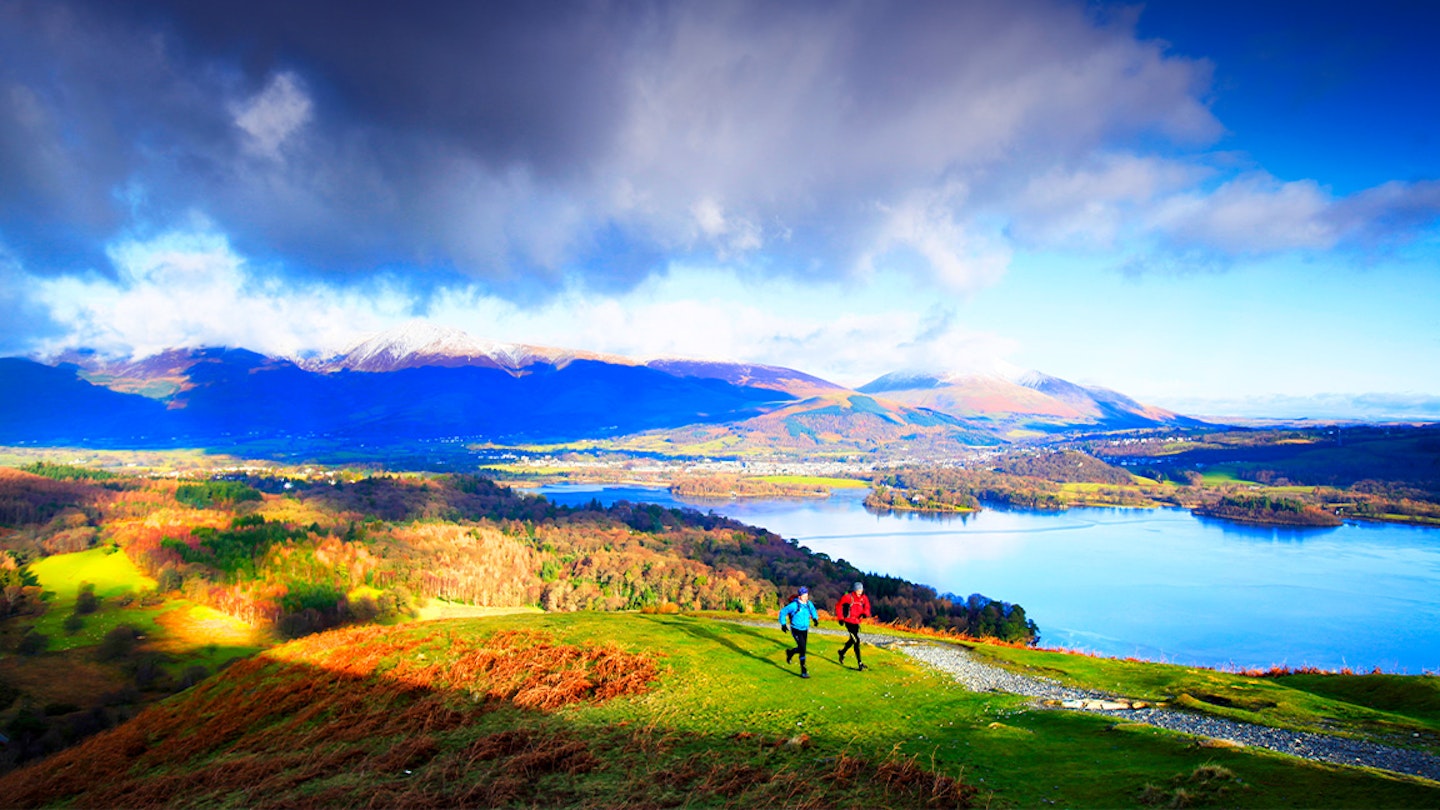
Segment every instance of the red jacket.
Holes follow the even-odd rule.
[[[859,624],[863,619],[872,617],[871,605],[867,596],[863,594],[857,594],[852,591],[844,594],[836,604],[835,615],[842,623]]]

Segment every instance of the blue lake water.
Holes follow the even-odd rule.
[[[874,515],[862,508],[863,491],[843,491],[826,500],[680,501],[662,489],[565,485],[537,490],[559,503],[577,505],[595,498],[607,504],[620,499],[713,511],[769,530],[865,570],[898,576],[961,595],[976,593],[1022,605],[1041,630],[1042,644],[1084,649],[1109,655],[1221,667],[1313,666],[1412,673],[1440,671],[1440,529],[1360,522],[1329,529],[1280,529],[1248,526],[1192,516],[1187,510],[1077,509],[1056,513],[988,508],[977,514],[940,519],[916,515]]]

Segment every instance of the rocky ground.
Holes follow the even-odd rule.
[[[1414,751],[1338,736],[1274,728],[1129,700],[1125,697],[1066,686],[1050,679],[1021,675],[984,662],[960,645],[867,633],[861,637],[867,643],[897,651],[948,674],[972,691],[998,691],[1037,698],[1037,708],[1083,711],[1116,717],[1127,722],[1143,723],[1228,744],[1263,748],[1307,759],[1345,765],[1371,767],[1440,781],[1440,757],[1421,751]],[[814,629],[810,632],[826,635],[845,635],[839,629]]]

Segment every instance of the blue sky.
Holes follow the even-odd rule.
[[[782,364],[855,386],[889,371],[1034,368],[1199,415],[1440,417],[1440,109],[1433,86],[1440,60],[1428,38],[1440,20],[1435,3],[923,3],[617,3],[457,4],[0,0],[0,353],[41,355],[80,344],[127,356],[183,345],[229,344],[280,354],[333,351],[369,333],[421,316],[489,338],[645,356],[678,355]]]

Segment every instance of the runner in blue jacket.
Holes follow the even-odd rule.
[[[813,621],[818,627],[819,621],[818,614],[809,596],[808,588],[801,586],[797,597],[779,611],[779,620],[782,631],[788,629],[796,642],[796,646],[787,650],[786,655],[787,664],[791,663],[794,657],[798,654],[801,668],[800,677],[805,678],[809,677],[806,665],[806,648],[809,628]]]

